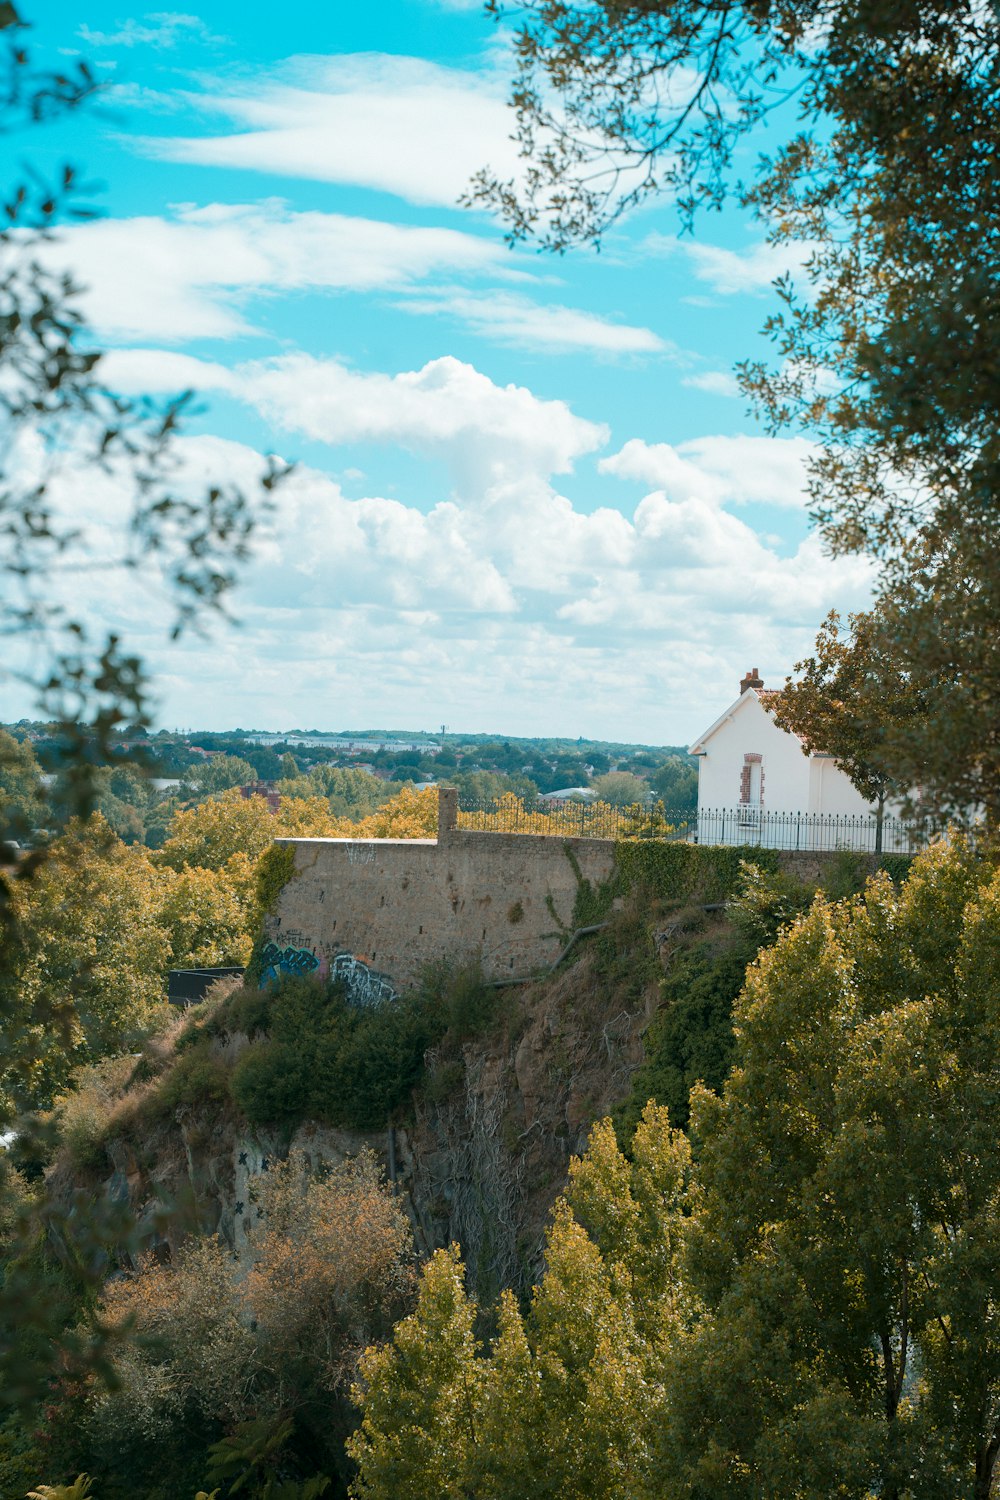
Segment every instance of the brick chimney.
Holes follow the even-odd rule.
[[[744,677],[740,680],[740,694],[741,696],[750,688],[758,690],[764,687],[763,679],[759,675],[758,670],[755,666],[752,671],[748,671]]]

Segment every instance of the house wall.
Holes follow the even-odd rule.
[[[741,800],[741,780],[747,755],[759,755],[763,781],[762,809],[767,813],[821,814],[828,816],[860,816],[874,810],[830,757],[804,755],[798,737],[778,728],[754,691],[748,690],[734,706],[731,714],[704,742],[704,752],[699,758],[699,812],[737,808]]]
[[[810,761],[803,755],[799,741],[777,727],[754,693],[748,690],[735,706],[732,714],[705,743],[704,752],[699,758],[699,811],[736,808],[741,800],[741,784],[746,755],[759,755],[763,781],[762,807],[769,812],[803,812],[809,809],[810,785]]]

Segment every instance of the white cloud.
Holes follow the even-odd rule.
[[[157,49],[171,49],[181,41],[188,42],[217,43],[226,39],[213,35],[200,17],[190,14],[170,12],[160,12],[147,15],[142,20],[132,19],[116,22],[117,30],[108,33],[94,30],[85,23],[79,27],[77,35],[88,48],[119,47],[129,48],[141,46]]]
[[[487,163],[508,174],[516,163],[503,71],[475,72],[440,66],[421,59],[372,53],[290,60],[279,76],[252,78],[245,86],[222,88],[217,80],[207,80],[195,103],[229,120],[235,128],[232,133],[191,137],[144,137],[130,143],[161,159],[250,170],[378,189],[415,203],[454,206],[476,170]]]
[[[776,279],[788,273],[801,279],[805,264],[815,247],[809,241],[777,245],[760,242],[737,251],[694,241],[684,241],[684,247],[698,279],[711,285],[717,293],[724,295],[766,291]]]
[[[449,356],[435,360],[416,370],[393,375],[355,372],[340,362],[298,354],[242,364],[232,371],[180,354],[165,362],[159,351],[124,351],[107,356],[104,378],[123,392],[163,393],[190,387],[203,390],[221,389],[253,406],[278,426],[332,445],[353,442],[393,444],[447,459],[461,488],[476,487],[520,473],[550,474],[569,472],[577,459],[607,442],[606,428],[575,416],[563,401],[540,399],[523,386],[498,386],[473,367]]]
[[[154,590],[126,585],[110,599],[92,580],[80,585],[94,612],[167,671],[168,719],[216,723],[308,722],[340,727],[392,713],[395,722],[590,734],[676,743],[696,734],[734,694],[738,675],[752,658],[772,680],[804,652],[829,607],[860,608],[867,600],[871,570],[862,559],[829,560],[811,536],[787,556],[727,507],[757,496],[763,481],[747,477],[739,446],[708,437],[688,444],[682,486],[664,487],[665,449],[633,442],[604,467],[655,487],[626,512],[605,505],[583,512],[548,480],[552,470],[578,462],[602,437],[600,430],[527,391],[497,387],[470,368],[448,359],[400,376],[369,376],[302,368],[285,389],[286,368],[203,369],[244,396],[274,404],[318,386],[317,405],[303,420],[328,437],[369,436],[449,457],[455,488],[426,509],[373,493],[350,499],[329,476],[302,465],[278,492],[276,512],[264,525],[238,603],[242,631],[165,654]],[[244,445],[206,437],[180,440],[184,484],[220,476],[252,488],[262,460]],[[152,368],[153,352],[112,355],[117,369],[138,379]],[[175,354],[160,372],[164,385],[193,373],[197,362]],[[91,496],[106,525],[115,511],[111,500]],[[192,699],[190,681],[198,681],[205,700]],[[97,476],[96,487],[113,488],[113,476]]]
[[[731,397],[737,397],[740,393],[738,384],[734,375],[728,371],[709,371],[685,377],[681,380],[684,386],[701,390],[709,394]]]
[[[436,316],[449,315],[459,320],[476,333],[513,345],[547,351],[587,350],[607,354],[641,354],[670,352],[673,348],[649,328],[612,322],[593,314],[565,306],[540,304],[524,296],[511,293],[450,291],[444,293],[423,295],[399,304],[402,310]]]
[[[83,301],[88,320],[103,333],[126,337],[176,340],[198,337],[232,337],[250,330],[243,306],[252,295],[305,289],[362,292],[380,289],[403,289],[433,274],[459,275],[487,270],[503,276],[507,252],[499,243],[451,229],[413,227],[323,212],[294,212],[279,200],[253,205],[212,205],[179,207],[172,216],[97,220],[65,229],[47,252],[50,263],[67,267],[86,291]]]
[[[651,445],[632,438],[617,454],[599,462],[600,471],[654,485],[673,501],[693,497],[717,506],[759,503],[800,510],[805,504],[805,464],[812,446],[802,438],[783,439],[744,435],[738,436],[712,436],[690,440],[676,446],[664,443]]]
[[[201,337],[230,338],[254,332],[251,300],[294,291],[367,293],[379,290],[396,294],[395,309],[419,315],[451,316],[476,333],[498,342],[547,351],[586,350],[613,355],[672,352],[673,348],[650,329],[611,321],[575,308],[544,304],[506,290],[472,291],[450,283],[443,290],[425,286],[437,277],[488,276],[508,281],[534,279],[498,240],[446,228],[415,227],[331,213],[293,211],[280,199],[255,204],[180,205],[168,216],[97,220],[66,228],[45,251],[49,264],[70,271],[84,290],[81,302],[89,323],[107,337],[177,341]]]
[[[343,727],[392,715],[393,721],[680,742],[698,733],[734,695],[739,674],[751,659],[774,681],[805,652],[828,609],[865,606],[871,571],[864,559],[828,559],[813,536],[790,549],[764,535],[733,509],[754,501],[796,503],[805,446],[779,440],[707,436],[673,448],[634,440],[596,468],[641,486],[636,501],[619,509],[601,502],[600,480],[590,480],[586,510],[562,493],[552,476],[579,467],[607,438],[604,429],[521,387],[500,385],[450,357],[400,374],[360,373],[333,362],[297,356],[225,369],[176,352],[121,351],[108,357],[109,372],[122,389],[217,388],[260,409],[279,428],[301,431],[330,444],[362,441],[406,447],[449,464],[452,484],[426,507],[380,494],[363,475],[367,493],[351,499],[329,475],[302,465],[280,489],[237,603],[242,631],[165,652],[154,590],[126,585],[111,597],[87,579],[80,586],[94,613],[166,672],[168,721],[304,723]],[[252,487],[261,457],[241,444],[206,437],[181,440],[182,484],[222,477]],[[109,527],[115,506],[91,491],[90,502]],[[113,476],[97,477],[96,488],[113,486]],[[205,698],[191,698],[195,680]]]

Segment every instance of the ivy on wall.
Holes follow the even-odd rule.
[[[297,875],[294,849],[288,844],[271,843],[258,860],[255,879],[256,930],[252,951],[245,970],[245,982],[250,985],[259,985],[263,966],[263,950],[266,941],[263,928],[265,919],[274,909],[284,888]]]
[[[284,888],[296,874],[294,849],[290,845],[274,843],[263,854],[258,862],[256,873],[256,895],[259,916],[261,920],[273,910]]]
[[[615,853],[616,865],[622,884],[628,888],[641,887],[662,901],[695,901],[705,904],[727,901],[738,887],[742,862],[749,861],[762,870],[777,873],[781,866],[779,851],[747,846],[714,846],[656,840],[638,841],[617,841]]]

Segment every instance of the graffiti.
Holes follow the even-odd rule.
[[[347,843],[347,854],[348,862],[353,865],[367,865],[375,862],[375,847],[373,842],[365,842],[363,843]]]
[[[315,972],[320,966],[320,961],[310,949],[288,947],[281,949],[273,942],[267,942],[261,956],[261,986],[275,982],[283,975],[303,976]]]
[[[362,960],[346,952],[341,952],[334,957],[330,965],[330,979],[342,984],[349,1003],[361,1007],[373,1007],[397,999],[397,994],[387,977],[374,971]]]

